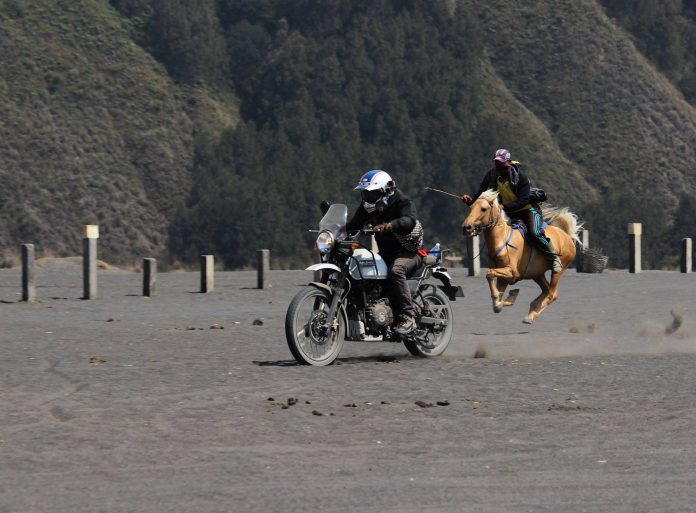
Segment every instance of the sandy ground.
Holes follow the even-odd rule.
[[[257,290],[255,272],[216,273],[216,292],[199,295],[197,273],[160,273],[156,298],[141,298],[141,276],[132,272],[100,272],[100,300],[81,301],[80,267],[57,263],[39,270],[39,304],[19,304],[19,271],[0,270],[0,512],[175,512],[611,512],[696,511],[696,275],[651,271],[634,276],[618,270],[598,275],[568,274],[561,284],[560,297],[531,327],[520,322],[537,291],[534,283],[523,283],[517,305],[494,315],[484,278],[470,278],[454,273],[467,295],[455,303],[456,335],[445,356],[424,360],[413,358],[398,344],[347,343],[337,364],[323,369],[295,365],[286,346],[282,323],[289,300],[312,275],[303,271],[271,272],[271,289]],[[672,309],[683,321],[673,326]],[[477,350],[487,358],[472,358]]]

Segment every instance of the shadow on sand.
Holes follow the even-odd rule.
[[[380,363],[389,363],[396,362],[410,358],[409,356],[405,356],[398,358],[396,356],[384,355],[378,355],[374,356],[361,356],[338,358],[334,361],[332,365],[352,364],[373,362]],[[252,361],[255,365],[260,366],[291,367],[300,366],[300,364],[294,360],[280,360],[276,361]]]

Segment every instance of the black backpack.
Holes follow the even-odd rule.
[[[536,187],[530,187],[530,203],[537,204],[545,202],[548,198],[546,193],[543,189]]]
[[[536,187],[530,187],[530,203],[535,204],[539,204],[544,202],[548,200],[547,193],[542,188]],[[516,161],[512,161],[512,164],[517,168],[521,168],[520,162]]]

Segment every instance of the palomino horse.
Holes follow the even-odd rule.
[[[551,263],[543,253],[526,240],[520,231],[508,225],[508,219],[498,201],[498,191],[488,190],[472,203],[470,212],[463,223],[464,236],[471,236],[483,232],[486,247],[489,254],[489,270],[487,274],[493,305],[494,312],[499,313],[504,306],[511,306],[515,302],[519,289],[511,290],[507,299],[503,300],[503,294],[508,285],[523,279],[532,279],[541,287],[542,293],[531,302],[529,312],[522,322],[530,323],[557,298],[558,284],[563,273],[575,258],[576,252],[575,242],[579,242],[577,233],[580,228],[576,216],[567,209],[548,208],[543,217],[549,224],[545,230],[546,236],[550,238],[556,251],[560,253],[560,259],[564,270],[560,272],[552,272],[550,282],[546,279],[545,272],[551,268]]]

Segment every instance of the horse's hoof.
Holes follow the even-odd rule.
[[[523,323],[528,324],[532,324],[534,322],[534,318],[528,316],[523,319]]]
[[[493,306],[493,311],[496,313],[500,313],[502,311],[503,307],[501,306]]]

